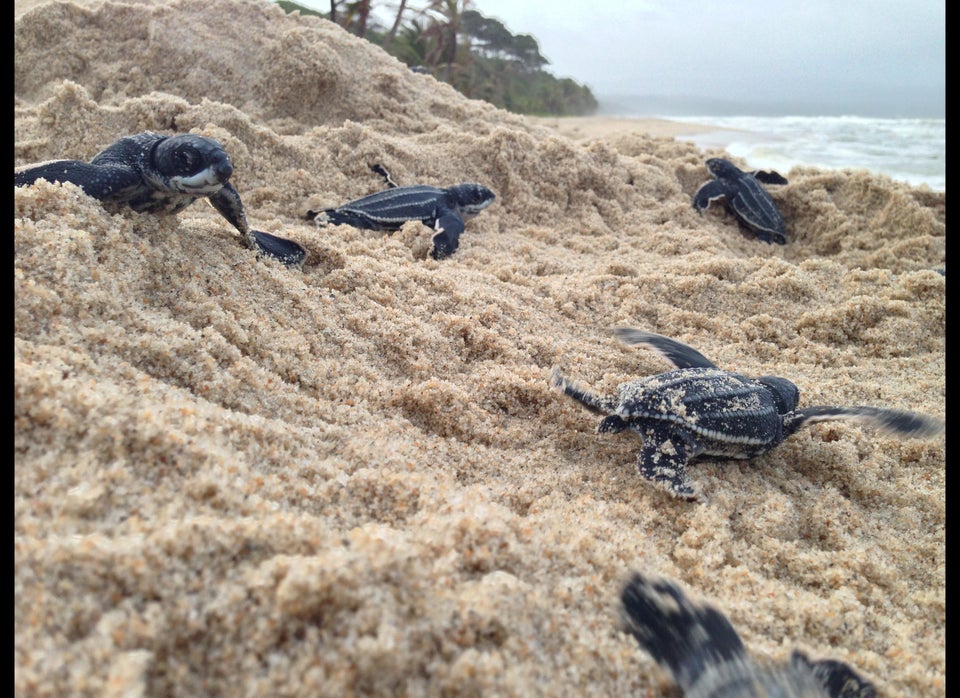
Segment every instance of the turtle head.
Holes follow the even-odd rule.
[[[164,188],[183,193],[201,196],[216,193],[226,184],[233,172],[233,167],[227,154],[219,142],[213,139],[191,134],[182,134],[161,139],[154,147],[151,157],[154,170],[153,175]]]
[[[721,158],[710,158],[705,163],[708,170],[713,177],[719,179],[735,176],[741,171],[728,160]]]
[[[488,188],[482,185],[475,183],[464,183],[451,188],[456,199],[457,205],[463,218],[469,218],[477,215],[494,201],[496,197],[494,193]]]
[[[799,403],[799,390],[795,384],[788,380],[777,376],[760,376],[756,380],[768,388],[774,399],[777,409],[778,414],[783,415],[794,411]]]

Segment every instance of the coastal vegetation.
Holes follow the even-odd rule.
[[[472,0],[428,0],[415,6],[406,0],[387,3],[374,0],[329,0],[329,11],[322,12],[289,0],[276,0],[285,11],[319,16],[334,22],[356,35],[376,44],[418,72],[428,73],[452,86],[467,97],[484,100],[509,111],[522,114],[564,116],[589,115],[597,109],[597,101],[588,87],[568,78],[558,78],[548,71],[549,60],[541,54],[537,40],[530,34],[514,34],[498,19],[485,16],[475,8]]]

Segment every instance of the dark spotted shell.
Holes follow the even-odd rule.
[[[618,401],[615,412],[629,428],[643,433],[645,427],[668,422],[672,429],[686,432],[703,445],[705,454],[747,458],[771,449],[783,440],[783,424],[773,392],[761,382],[738,374],[714,368],[685,368],[671,371],[621,384],[618,389]]]

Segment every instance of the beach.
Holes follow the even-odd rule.
[[[530,121],[547,127],[568,138],[578,141],[627,138],[636,134],[648,136],[673,138],[720,132],[725,130],[708,124],[691,123],[659,118],[626,118],[610,116],[585,116],[583,117],[529,117]]]
[[[671,368],[657,353],[617,343],[611,328],[630,326],[677,338],[732,372],[788,377],[800,389],[800,405],[874,405],[945,417],[945,229],[945,194],[860,171],[790,170],[787,185],[768,188],[787,223],[787,245],[759,243],[716,205],[698,215],[690,197],[709,178],[703,160],[724,154],[677,138],[701,126],[660,120],[524,118],[469,99],[330,23],[257,1],[97,3],[15,1],[15,167],[57,158],[88,159],[120,136],[143,132],[201,134],[225,145],[251,226],[299,242],[309,254],[301,271],[256,256],[207,201],[166,217],[110,212],[75,186],[38,182],[15,190],[15,694],[25,696],[314,695],[505,696],[670,695],[668,677],[619,625],[617,595],[631,569],[669,577],[726,612],[757,661],[786,661],[792,649],[847,662],[889,695],[942,695],[945,690],[945,439],[898,439],[843,421],[809,425],[768,454],[750,460],[693,462],[687,471],[702,495],[696,503],[674,498],[638,475],[636,434],[596,433],[599,417],[550,388],[551,368],[605,395],[623,382]],[[456,254],[438,262],[429,256],[433,230],[412,221],[393,234],[312,223],[304,215],[383,189],[371,165],[380,163],[399,184],[481,183],[496,192],[496,202],[467,224]]]

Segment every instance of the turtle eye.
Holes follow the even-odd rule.
[[[203,160],[202,155],[195,149],[191,147],[184,147],[177,151],[175,157],[177,169],[179,173],[193,173],[198,171],[201,167]]]

